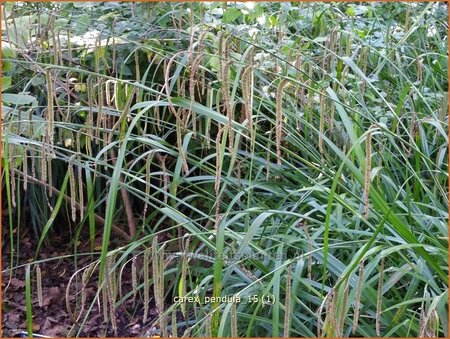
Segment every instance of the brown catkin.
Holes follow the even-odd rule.
[[[220,208],[222,196],[223,195],[219,193],[216,197],[215,208],[215,220],[214,229],[216,234],[217,234],[220,222],[222,218],[220,214]]]
[[[48,100],[47,105],[47,119],[46,140],[49,146],[50,159],[55,156],[54,145],[54,128],[55,130],[54,121],[54,107],[53,103],[54,95],[53,83],[50,69],[47,69],[46,72],[47,96]]]
[[[153,278],[154,294],[156,307],[159,314],[160,310],[161,300],[159,299],[160,293],[160,285],[159,287],[160,279],[159,275],[160,273],[159,265],[160,261],[158,255],[158,245],[157,238],[156,236],[153,238],[151,250],[152,264],[152,274]]]
[[[216,144],[216,161],[215,182],[215,187],[214,185],[216,197],[219,194],[221,181],[222,164],[221,153],[221,138],[224,128],[225,127],[219,127],[215,142]]]
[[[79,205],[81,206],[80,211],[80,219],[83,219],[84,215],[84,197],[83,180],[81,162],[81,157],[80,155],[78,159],[80,163],[77,167],[78,185]]]
[[[236,302],[233,302],[231,306],[231,337],[234,338],[238,338],[237,318],[237,307]]]
[[[283,89],[288,83],[286,79],[282,79],[277,87],[276,98],[276,123],[275,127],[276,131],[276,146],[277,164],[281,166],[281,145],[283,125],[283,113],[282,109],[283,103]]]
[[[73,312],[72,313],[71,302],[72,296],[70,292],[71,282],[72,280],[74,275],[73,274],[71,278],[70,278],[66,288],[65,295],[65,301],[67,313],[71,319],[71,320],[75,322],[76,320],[76,319]]]
[[[166,205],[168,201],[168,197],[169,181],[169,176],[167,172],[166,165],[166,159],[167,155],[166,155],[162,157],[161,158],[161,162],[163,181],[163,188],[165,193],[164,196],[164,202]]]
[[[30,149],[31,167],[31,177],[34,179],[36,179],[36,156],[35,147],[34,145],[30,145]]]
[[[334,131],[334,124],[335,106],[333,102],[330,106],[329,119],[329,129],[331,133]]]
[[[94,266],[89,266],[83,271],[82,278],[81,297],[81,301],[80,310],[76,321],[78,322],[80,320],[84,310],[87,298],[87,293],[86,288],[91,274],[93,270]]]
[[[222,171],[222,165],[221,138],[223,130],[228,127],[219,127],[219,129],[216,138],[216,161],[215,184],[215,192],[216,196],[215,209],[215,220],[214,229],[217,234],[219,224],[221,219],[220,213],[220,209],[221,199],[222,194],[220,194],[221,179]]]
[[[349,288],[348,281],[345,285],[343,292],[342,303],[339,308],[340,308],[339,321],[338,325],[336,329],[336,336],[338,337],[342,337],[343,335],[344,326],[345,322],[345,318],[347,314],[348,292],[348,286]]]
[[[439,324],[439,317],[437,312],[434,308],[429,312],[429,316],[427,317],[426,328],[426,336],[434,338],[438,336]]]
[[[231,41],[231,35],[224,39],[222,34],[219,41],[219,48],[220,70],[220,74],[219,78],[222,82],[222,86],[221,88],[224,104],[226,115],[228,119],[227,126],[228,126],[229,148],[231,153],[233,149],[233,139],[234,135],[232,127],[232,121],[234,120],[233,111],[233,106],[231,101],[230,92],[230,67],[232,63],[230,59]]]
[[[365,165],[364,188],[363,194],[364,210],[364,215],[365,219],[368,219],[369,215],[370,208],[369,201],[369,196],[371,181],[371,152],[372,154],[371,145],[372,133],[371,131],[367,134],[366,145],[366,152]]]
[[[162,329],[162,336],[167,338],[167,321],[166,316],[164,313],[164,271],[165,267],[164,258],[164,245],[161,246],[158,253],[157,243],[157,239],[158,238],[154,237],[152,245],[152,259],[153,263],[152,265],[153,269],[154,289],[155,303],[157,311],[159,315],[159,328]]]
[[[382,301],[383,290],[384,280],[384,268],[385,260],[384,256],[381,260],[379,278],[377,293],[377,297],[376,318],[376,332],[377,336],[380,336],[381,330],[381,321]]]
[[[182,261],[181,281],[182,283],[181,297],[184,297],[186,294],[187,276],[188,266],[189,246],[190,242],[190,238],[187,238],[186,242],[184,246],[184,253]],[[183,317],[186,318],[186,305],[185,303],[181,303],[180,305]]]
[[[320,93],[320,104],[319,108],[320,112],[319,132],[318,145],[319,151],[322,155],[323,153],[323,138],[325,122],[326,117],[325,113],[326,107],[326,99],[325,92]]]
[[[171,327],[172,337],[178,337],[177,319],[177,310],[178,309],[174,308],[171,313],[172,317],[171,322]]]
[[[224,39],[225,33],[223,32],[221,32],[219,37],[218,48],[219,69],[218,72],[218,80],[222,82],[223,82],[223,74],[224,60],[225,58],[224,53],[224,49],[223,47],[224,43]]]
[[[144,306],[143,323],[145,324],[147,320],[149,308],[149,273],[150,259],[151,249],[146,249],[144,252],[144,265],[143,269],[144,289]]]
[[[37,293],[38,303],[39,307],[42,307],[43,305],[42,283],[42,276],[41,269],[39,265],[37,265],[36,268],[36,275]]]
[[[207,118],[205,122],[205,131],[204,133],[206,142],[206,146],[208,150],[211,148],[211,137],[210,133],[211,125],[211,119]],[[208,108],[212,108],[212,106],[214,91],[211,86],[211,82],[208,82],[207,86],[207,90],[206,101],[207,99],[206,105]]]
[[[253,121],[252,112],[252,86],[253,72],[253,68],[250,60],[250,63],[245,69],[242,76],[242,91],[245,117],[247,120],[251,145],[251,149],[253,149],[254,139]]]
[[[425,337],[426,327],[426,313],[424,304],[423,301],[420,310],[419,323],[419,327],[418,338],[422,338]]]
[[[115,311],[115,301],[113,298],[113,291],[111,288],[111,283],[109,278],[108,277],[106,289],[107,297],[109,308],[109,315],[112,328],[116,336],[117,327],[117,323]],[[109,272],[108,275],[110,275]]]
[[[227,127],[228,125],[228,131],[229,143],[228,147],[231,154],[233,152],[234,132],[232,125],[232,123],[234,120],[233,104],[232,104],[230,95],[229,91],[230,81],[229,69],[232,62],[231,61],[226,63],[225,69],[225,73],[226,75],[224,79],[227,79],[224,81],[223,88],[222,86],[224,93],[224,101],[226,112],[226,113],[228,120]]]
[[[76,145],[74,146],[76,146],[77,154],[81,154],[81,129],[77,131],[76,136],[76,142],[75,140]],[[107,153],[106,151],[105,153]]]
[[[83,271],[82,278],[82,305],[84,305],[86,301],[87,297],[86,288],[89,281],[89,279],[93,270],[96,267],[92,265],[90,265]]]
[[[360,56],[360,67],[363,74],[365,75],[367,71],[367,61],[369,49],[365,46],[364,45],[361,49]],[[364,97],[365,90],[366,86],[366,82],[363,78],[362,81],[360,89],[360,93],[361,97]]]
[[[364,261],[361,261],[359,265],[359,269],[358,280],[356,289],[355,293],[354,308],[354,313],[352,329],[352,333],[355,334],[357,328],[359,316],[360,301],[361,297],[363,283],[364,275]]]
[[[292,293],[291,288],[292,290],[291,283],[291,273],[292,269],[290,264],[287,269],[286,282],[286,287],[285,292],[286,290],[285,304],[284,325],[284,338],[290,338],[291,316],[292,311],[291,307],[291,303]]]
[[[302,65],[303,61],[302,58],[302,54],[300,53],[296,55],[295,64],[297,79],[298,80],[302,81],[303,79],[301,69],[302,69]]]
[[[198,70],[199,67],[203,59],[203,52],[200,52],[200,56],[199,54],[194,60],[191,66],[191,70],[189,82],[190,107],[189,110],[190,114],[192,114],[192,124],[193,138],[194,136],[195,138],[197,129],[196,124],[196,113],[192,108],[193,104],[195,101],[195,86],[197,81],[196,77]]]
[[[113,269],[116,262],[116,260],[117,252],[113,254],[112,254],[110,258],[110,278],[111,276],[110,282],[111,294],[113,301],[116,301],[117,297],[118,286],[116,270]]]
[[[182,107],[179,107],[177,111],[181,121],[181,129],[183,132],[188,128],[186,127],[188,115],[188,110]],[[186,82],[188,82],[188,79],[183,78],[182,80],[178,78],[176,82],[177,88],[177,92],[179,96],[184,98],[186,95]]]
[[[28,177],[28,148],[27,146],[23,146],[23,163],[22,161],[23,166],[22,170],[25,175],[24,174],[23,183],[23,188],[25,192],[27,191]]]
[[[426,327],[426,316],[425,311],[424,304],[422,303],[419,320],[419,327],[418,338],[423,338],[425,333]]]
[[[253,281],[255,281],[259,279],[248,269],[244,266],[243,265],[239,265],[239,267],[245,274],[245,275]],[[226,263],[228,262],[226,261],[225,261]]]
[[[93,80],[92,77],[88,77],[87,82],[88,107],[88,112],[86,124],[85,126],[87,126],[86,132],[85,145],[86,149],[86,153],[88,156],[92,156],[92,140],[94,136],[93,133],[94,123],[93,112],[94,104],[93,100],[94,90]]]
[[[133,257],[131,263],[132,263],[131,268],[132,287],[132,302],[134,308],[136,300],[137,292],[137,285],[138,287],[137,280],[137,268],[136,264],[137,256]]]
[[[47,176],[48,178],[47,182],[49,186],[48,193],[51,198],[53,194],[53,193],[51,189],[49,188],[53,186],[53,178],[52,171],[53,169],[51,159],[50,157],[47,162]]]
[[[326,321],[325,319],[324,330],[323,328],[324,332],[323,334],[327,337],[335,337],[336,335],[336,328],[337,324],[336,313],[336,299],[335,292],[333,289],[327,296]]]
[[[15,151],[16,153],[16,146],[12,144],[9,144],[9,158],[8,160],[10,168],[10,178],[11,196],[12,204],[13,208],[16,208],[16,184],[15,177],[16,161],[15,157],[16,157]]]
[[[160,252],[158,256],[158,262],[159,260],[158,266],[159,272],[156,278],[157,281],[158,279],[158,285],[156,289],[156,293],[158,294],[158,301],[157,305],[161,319],[161,328],[166,328],[166,326],[162,326],[162,324],[166,321],[165,316],[161,316],[164,312],[164,271],[165,267],[164,260],[164,245],[160,247]]]
[[[44,134],[43,139],[41,145],[41,155],[40,159],[41,181],[47,183],[47,161],[46,142],[46,138]]]
[[[111,256],[107,258],[106,264],[106,273],[108,276],[106,289],[108,298],[111,325],[115,336],[117,335],[117,321],[115,304],[116,300],[116,272],[112,269],[114,265],[115,260],[115,256]]]
[[[72,156],[69,160],[69,179],[70,193],[71,209],[71,213],[72,221],[75,222],[76,220],[76,200],[75,179],[74,170],[73,168],[74,156]]]
[[[205,321],[205,337],[210,338],[212,337],[211,320],[211,314],[208,314]]]
[[[206,87],[206,83],[205,68],[204,66],[201,70],[201,81],[200,85],[201,91],[201,96],[203,96],[205,95]]]
[[[336,43],[339,29],[340,28],[336,27],[332,29],[330,33],[330,40],[329,47],[330,51],[328,63],[328,69],[331,69],[331,65],[333,65],[335,57]]]
[[[103,318],[105,323],[107,323],[108,319],[108,302],[107,289],[105,285],[102,289],[102,298],[103,314]]]
[[[266,160],[266,182],[268,182],[270,177],[270,170],[271,166],[270,159],[270,150],[272,143],[272,138],[273,130],[272,128],[269,132],[267,145]]]

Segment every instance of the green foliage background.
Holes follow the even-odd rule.
[[[137,301],[131,313],[139,317],[149,297],[160,304],[158,316],[145,324],[160,326],[163,335],[277,337],[351,336],[388,337],[447,336],[448,211],[447,12],[446,3],[129,3],[108,2],[102,3],[8,3],[3,6],[2,67],[2,192],[8,213],[9,233],[3,239],[11,251],[11,267],[21,269],[15,258],[20,231],[32,231],[39,245],[51,244],[55,228],[70,232],[70,250],[77,268],[78,243],[88,240],[96,270],[100,272],[98,297],[134,258],[167,254],[165,263],[153,260],[153,274],[138,271]],[[173,297],[188,296],[241,296],[242,303],[176,304]],[[93,310],[94,301],[84,312],[72,335],[83,335],[83,322]],[[134,293],[113,296],[116,309]],[[95,249],[94,238],[101,233],[103,246]],[[261,296],[269,296],[270,305],[264,304]]]

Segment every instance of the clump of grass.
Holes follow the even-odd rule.
[[[57,3],[60,13],[48,27],[49,40],[35,39],[28,42],[13,32],[20,31],[22,10],[34,14],[46,4],[18,5],[4,5],[5,37],[13,47],[15,55],[2,58],[2,63],[14,62],[14,74],[3,67],[5,79],[11,76],[13,85],[3,92],[37,98],[32,104],[11,104],[3,94],[4,187],[9,211],[12,260],[20,230],[30,224],[40,243],[49,241],[54,223],[75,229],[74,247],[85,236],[84,223],[89,224],[90,256],[100,268],[98,294],[91,301],[83,289],[93,273],[74,262],[77,272],[70,280],[68,313],[81,337],[84,325],[98,307],[109,330],[118,331],[120,323],[114,316],[124,304],[147,325],[154,326],[167,336],[170,321],[172,335],[217,336],[245,335],[250,337],[282,335],[298,337],[383,334],[383,324],[394,324],[386,332],[393,336],[446,336],[447,329],[438,322],[447,317],[443,303],[447,284],[444,258],[430,253],[446,253],[447,177],[446,21],[442,3],[425,3],[414,6],[402,3],[330,5],[326,12],[320,3],[296,4],[259,3],[244,10],[240,4],[122,4],[113,24],[105,20],[101,36],[94,38],[92,49],[74,45],[74,37],[87,31],[73,24],[86,9]],[[216,296],[265,294],[272,289],[277,295],[277,303],[271,307],[257,303],[166,306],[165,296],[212,293]],[[389,263],[396,272],[384,284],[384,266],[367,263],[377,250],[389,247]],[[421,314],[406,311],[405,299],[412,310],[419,310],[421,300],[413,298],[429,288],[434,300],[422,305]],[[96,233],[103,232],[103,248],[99,261],[93,247]],[[131,260],[131,291],[122,293],[121,287]],[[142,40],[121,32],[118,25],[134,25]],[[104,3],[92,4],[91,19],[107,13]],[[111,230],[125,239],[113,259],[111,250],[122,240],[109,241]],[[277,249],[280,243],[287,244],[282,253],[293,266],[280,265]],[[355,18],[375,29],[362,33],[353,26]],[[22,217],[25,205],[32,212],[27,223],[15,227]],[[76,298],[77,306],[72,305],[74,282],[82,282]],[[150,319],[150,305],[154,296],[158,319]],[[181,260],[176,264],[162,258],[167,251]],[[224,20],[221,25],[205,24],[204,19]],[[280,311],[283,291],[286,295],[283,320]],[[74,19],[70,25],[60,20],[67,14]],[[258,21],[260,11],[269,20],[264,24]],[[353,306],[352,320],[347,316],[348,303]],[[380,40],[384,51],[371,42]],[[240,29],[256,25],[257,31]],[[349,294],[348,283],[357,283]],[[223,19],[215,14],[223,7]],[[378,279],[377,291],[370,284]],[[389,32],[375,37],[375,31]],[[177,323],[177,309],[183,319]]]

